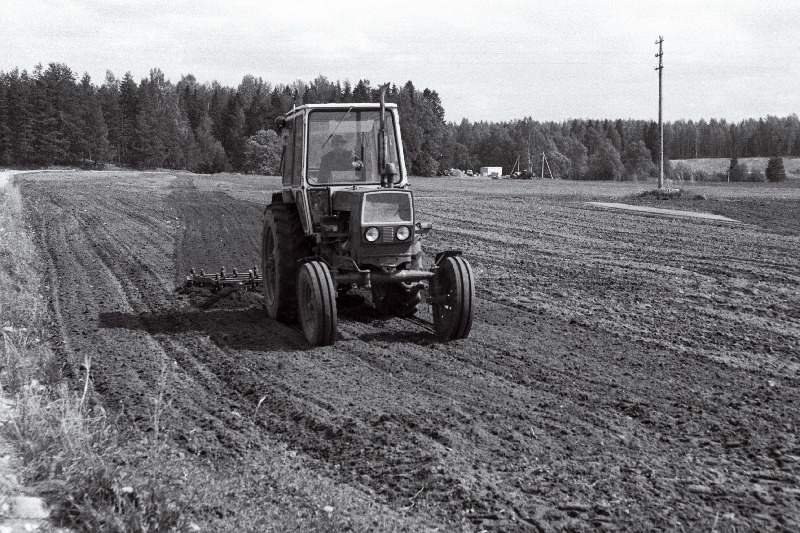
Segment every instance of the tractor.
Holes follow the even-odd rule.
[[[187,277],[187,284],[199,284],[208,281],[218,287],[224,284],[262,284],[268,317],[287,323],[298,321],[309,344],[319,346],[332,345],[337,337],[337,300],[355,289],[370,290],[373,304],[380,313],[411,319],[424,296],[431,309],[433,332],[443,341],[467,338],[472,324],[475,287],[472,267],[457,249],[438,252],[431,268],[423,269],[421,239],[431,230],[432,224],[417,220],[405,165],[397,105],[385,102],[385,88],[381,90],[379,103],[304,104],[275,119],[284,144],[281,163],[282,191],[274,193],[265,208],[262,239],[261,277],[256,268],[246,274],[195,275]]]
[[[396,104],[385,102],[385,87],[378,103],[305,104],[277,119],[284,145],[281,165],[282,191],[274,194],[264,213],[262,257],[263,289],[266,309],[270,318],[288,322],[298,320],[310,345],[333,345],[337,335],[337,297],[355,288],[370,289],[374,306],[380,312],[406,318],[414,316],[424,291],[431,306],[434,332],[444,341],[465,338],[471,329],[475,290],[473,270],[459,250],[449,250],[438,253],[431,269],[423,270],[421,238],[431,230],[432,224],[417,221],[406,169]]]

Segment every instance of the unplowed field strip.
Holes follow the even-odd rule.
[[[244,489],[218,494],[220,507],[239,511],[221,516],[196,510],[211,530],[241,530],[242,494],[250,494],[254,506],[279,481],[258,475],[278,445],[297,453],[297,465],[373,506],[377,515],[401,516],[444,529],[628,529],[740,530],[800,528],[800,444],[796,438],[800,414],[800,238],[749,226],[732,226],[705,220],[652,219],[593,209],[569,196],[554,195],[546,183],[537,195],[525,184],[487,183],[485,192],[456,197],[449,180],[418,180],[417,218],[435,223],[425,250],[462,249],[475,270],[479,295],[472,334],[465,340],[442,345],[420,325],[378,316],[368,304],[340,309],[340,337],[334,347],[309,348],[298,329],[266,319],[258,293],[175,293],[188,269],[249,268],[258,263],[263,204],[279,183],[273,178],[125,173],[84,175],[28,175],[22,185],[29,220],[38,237],[52,300],[55,340],[80,380],[79,365],[90,359],[93,389],[104,405],[141,432],[152,433],[154,388],[163,387],[167,401],[161,428],[180,464]]]

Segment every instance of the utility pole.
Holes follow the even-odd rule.
[[[545,154],[543,151],[542,155],[541,170],[541,177],[543,180],[543,176],[545,161]]]
[[[663,122],[662,118],[663,98],[662,85],[663,63],[663,53],[662,49],[663,37],[659,36],[658,40],[654,43],[659,46],[659,52],[654,56],[658,58],[659,66],[654,69],[658,71],[659,81],[659,103],[658,118],[660,137],[660,171],[658,189],[664,189],[664,163]]]

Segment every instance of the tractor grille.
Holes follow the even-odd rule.
[[[393,242],[394,238],[394,228],[392,227],[383,227],[381,231],[382,235],[382,242],[389,243]]]
[[[412,195],[409,191],[383,191],[379,192],[371,192],[364,195],[362,211],[362,224],[367,225],[377,225],[405,223],[412,224],[413,220]]]

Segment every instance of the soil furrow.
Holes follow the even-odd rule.
[[[462,197],[435,180],[422,180],[419,194],[446,198],[418,198],[419,219],[435,222],[425,250],[462,249],[474,267],[478,290],[473,328],[469,339],[443,344],[420,326],[378,315],[368,303],[339,309],[339,340],[333,347],[309,348],[298,328],[267,319],[259,293],[195,289],[179,295],[172,291],[189,269],[251,268],[259,262],[263,201],[280,181],[274,178],[121,173],[112,178],[37,175],[24,179],[23,192],[49,274],[56,332],[77,370],[83,355],[91,356],[92,380],[99,401],[144,435],[162,437],[166,446],[199,469],[251,491],[277,482],[249,480],[278,442],[325,482],[348,488],[383,510],[466,530],[711,529],[716,515],[727,516],[718,530],[796,529],[798,524],[800,460],[797,426],[800,421],[800,324],[790,308],[799,301],[800,257],[797,238],[747,226],[630,216],[591,208],[550,191],[554,184],[467,182]],[[239,509],[235,490],[213,504]]]

